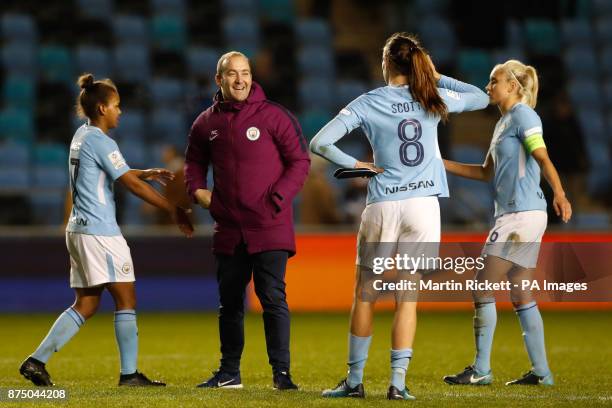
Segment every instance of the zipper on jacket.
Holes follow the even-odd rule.
[[[236,211],[236,216],[242,240],[246,244],[247,244],[244,236],[240,214],[242,212],[238,206],[238,184],[237,180],[238,170],[238,162],[236,157],[234,140],[233,127],[233,122],[238,114],[239,113],[234,113],[229,121],[229,131],[231,142],[231,149],[234,161],[234,207]]]

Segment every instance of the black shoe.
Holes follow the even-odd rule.
[[[443,377],[444,382],[453,385],[487,385],[491,384],[493,380],[493,376],[490,370],[488,374],[480,374],[475,370],[474,366],[470,365],[461,372],[455,375],[448,375]]]
[[[401,391],[396,387],[392,385],[389,388],[387,395],[387,399],[390,400],[416,400],[416,397],[410,394],[409,389],[406,387]]]
[[[54,385],[51,380],[49,374],[46,370],[44,363],[32,357],[28,357],[22,364],[19,369],[20,374],[37,386],[52,386]]]
[[[364,387],[362,383],[352,388],[348,384],[345,377],[335,388],[322,391],[322,397],[333,398],[342,398],[346,397],[357,398],[365,398],[365,392]]]
[[[162,382],[158,381],[153,381],[149,379],[143,374],[137,371],[132,374],[125,374],[120,375],[119,386],[166,386],[166,384]]]
[[[552,374],[548,374],[547,376],[539,376],[533,372],[529,371],[520,378],[512,381],[506,382],[506,385],[554,385],[554,380]]]
[[[274,388],[278,390],[297,390],[298,386],[293,382],[289,373],[285,371],[281,371],[273,374],[273,378]]]
[[[213,377],[202,383],[196,386],[199,388],[220,388],[235,389],[239,389],[243,388],[241,381],[240,373],[233,375],[224,371],[220,370],[213,372]]]

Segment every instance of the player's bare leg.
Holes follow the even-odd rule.
[[[99,306],[101,295],[104,289],[104,286],[96,286],[98,287],[84,288],[75,288],[75,292],[76,296],[75,301],[72,306],[72,308],[79,312],[85,319],[91,318],[97,311]]]

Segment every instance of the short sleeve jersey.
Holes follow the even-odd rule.
[[[372,147],[376,166],[384,168],[384,172],[370,179],[368,186],[368,203],[428,196],[448,197],[449,193],[445,171],[438,144],[437,127],[441,117],[427,113],[412,96],[408,87],[385,86],[365,93],[353,101],[337,115],[349,131],[361,126]],[[460,112],[468,108],[469,103],[465,94],[440,87],[438,91],[450,112]]]
[[[537,113],[526,104],[518,103],[502,116],[496,125],[488,154],[493,161],[495,173],[494,184],[495,218],[506,213],[534,210],[546,210],[546,202],[540,186],[540,167],[531,154],[536,148],[545,147],[542,137],[542,123]]]
[[[111,236],[122,235],[116,220],[113,184],[115,180],[130,170],[121,153],[115,141],[97,127],[84,124],[75,133],[71,142],[69,156],[69,163],[70,185],[73,201],[73,205],[66,231],[94,235]]]

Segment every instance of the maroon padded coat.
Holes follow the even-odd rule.
[[[208,165],[212,164],[214,182],[210,212],[216,223],[213,241],[213,252],[232,255],[236,246],[243,240],[249,253],[273,250],[288,250],[292,256],[295,252],[292,201],[303,185],[308,173],[310,162],[307,145],[298,122],[290,112],[280,105],[267,100],[261,87],[253,81],[249,97],[243,102],[225,102],[219,92],[215,95],[214,104],[198,116],[191,128],[186,152],[185,175],[187,189],[192,198],[195,190],[207,188]]]

